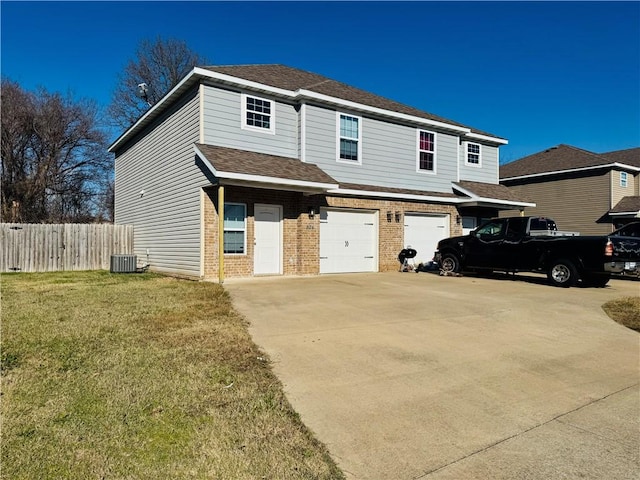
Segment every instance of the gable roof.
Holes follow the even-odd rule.
[[[364,112],[379,117],[449,130],[472,140],[485,141],[497,144],[508,144],[506,139],[461,124],[350,86],[317,74],[294,68],[276,64],[274,65],[251,65],[195,67],[169,92],[109,146],[109,152],[115,152],[146,127],[153,123],[173,102],[202,82],[210,82],[257,92],[265,93],[294,102],[308,101],[341,108]]]
[[[323,191],[338,187],[338,183],[316,165],[302,162],[297,159],[223,147],[201,144],[194,144],[194,151],[215,176],[228,182],[241,182],[262,184],[271,188],[285,188],[289,190],[312,191],[318,190]]]
[[[302,90],[316,93],[368,106],[405,114],[469,129],[478,134],[496,138],[500,138],[492,134],[475,129],[462,124],[360,89],[351,86],[317,74],[279,64],[268,64],[266,65],[207,66],[202,68],[212,71],[287,90],[295,91]]]
[[[602,154],[598,154],[565,144],[561,144],[543,151],[500,166],[500,176],[501,180],[558,173],[597,168],[617,164],[621,166],[640,167],[640,148],[619,151]]]

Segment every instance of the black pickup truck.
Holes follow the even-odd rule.
[[[524,271],[546,273],[550,282],[555,286],[566,287],[575,286],[580,280],[583,286],[602,287],[607,284],[612,273],[621,273],[629,262],[640,262],[640,237],[613,235],[605,236],[584,236],[571,232],[559,232],[551,219],[539,217],[508,217],[488,220],[468,235],[444,239],[439,242],[434,259],[443,272],[478,271],[494,271],[515,272]]]

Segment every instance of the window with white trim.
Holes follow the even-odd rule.
[[[242,126],[247,129],[269,133],[275,133],[275,106],[274,101],[244,94],[242,96]]]
[[[359,117],[338,113],[338,123],[337,127],[338,131],[338,154],[337,156],[339,161],[344,161],[348,162],[361,163],[361,118]]]
[[[223,228],[224,244],[224,254],[246,254],[246,205],[238,203],[224,203],[224,224]]]
[[[419,172],[435,172],[435,159],[436,139],[436,135],[434,132],[418,130],[418,147],[417,170]]]
[[[625,188],[627,187],[628,183],[628,176],[627,172],[620,172],[620,187]]]
[[[468,141],[466,151],[466,163],[472,165],[476,166],[480,166],[481,162],[481,145],[476,143],[469,143]]]

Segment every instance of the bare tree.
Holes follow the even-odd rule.
[[[112,96],[112,101],[108,108],[108,114],[114,125],[125,129],[129,127],[153,105],[158,101],[178,83],[187,72],[197,65],[202,65],[206,63],[205,59],[196,53],[190,50],[184,41],[173,39],[164,40],[159,36],[155,41],[143,40],[138,47],[135,59],[128,62],[124,70],[119,76],[117,86]],[[140,84],[146,84],[146,98],[142,98],[138,94]]]
[[[1,97],[1,197],[0,214],[3,221],[36,223],[47,222],[92,221],[97,205],[105,196],[113,165],[112,157],[107,151],[107,137],[98,127],[98,110],[93,102],[85,100],[80,101],[41,89],[35,93],[24,91],[18,83],[2,78]]]

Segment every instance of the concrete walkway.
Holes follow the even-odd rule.
[[[640,282],[615,280],[606,289],[553,288],[534,276],[521,276],[519,280],[395,273],[333,275],[301,278],[263,278],[227,281],[225,285],[239,311],[247,317],[254,340],[269,356],[291,402],[304,421],[327,446],[349,479],[599,479],[638,479],[640,443],[639,335],[607,318],[600,305],[611,299],[640,294]]]

